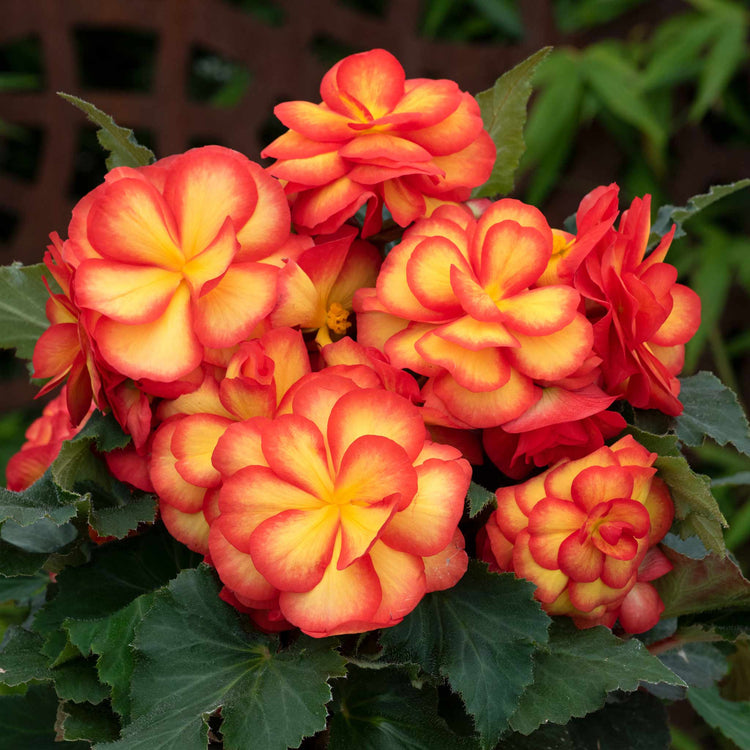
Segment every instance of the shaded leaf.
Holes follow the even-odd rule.
[[[22,602],[30,600],[45,589],[49,585],[50,581],[48,574],[44,573],[38,573],[34,575],[22,576],[14,578],[6,578],[0,577],[0,602],[5,602],[11,600]]]
[[[108,742],[115,740],[119,734],[120,727],[116,717],[106,704],[93,705],[89,703],[75,703],[65,702],[58,709],[56,728],[65,741],[82,740],[93,743]]]
[[[112,414],[104,414],[96,409],[90,416],[81,430],[73,437],[72,442],[87,439],[92,439],[97,449],[102,452],[107,452],[127,446],[131,440],[131,436],[126,434]]]
[[[712,186],[707,193],[694,196],[690,198],[685,206],[678,207],[671,205],[660,206],[656,219],[652,225],[649,240],[649,245],[658,242],[670,229],[672,224],[676,224],[675,239],[686,235],[682,227],[683,223],[706,207],[719,200],[750,185],[750,177],[732,183]]]
[[[388,668],[375,672],[350,666],[347,678],[335,681],[330,726],[330,750],[350,750],[354,748],[373,750],[400,750],[407,747],[414,750],[433,750],[437,748],[475,748],[479,745],[473,737],[460,737],[450,730],[438,713],[438,698],[436,689],[426,686],[416,689],[405,674],[397,669]]]
[[[728,665],[725,654],[712,643],[702,642],[687,642],[681,644],[677,647],[659,654],[658,657],[664,665],[684,680],[688,687],[707,687],[718,681],[727,673]],[[679,700],[685,697],[685,688],[662,685],[648,686],[649,691],[658,697],[671,700]]]
[[[6,580],[1,577],[30,576],[37,574],[49,557],[46,553],[28,553],[0,539],[0,580]]]
[[[135,653],[132,647],[136,628],[153,602],[154,594],[142,594],[125,607],[106,617],[93,620],[64,620],[64,626],[72,643],[84,655],[91,653],[99,655],[96,666],[100,681],[111,687],[111,700],[113,709],[124,718],[128,718],[130,714],[130,682],[135,662]]]
[[[510,720],[511,729],[528,735],[546,721],[563,725],[572,717],[581,717],[603,706],[608,693],[614,690],[632,691],[637,689],[640,681],[684,685],[683,681],[647,651],[638,639],[622,640],[613,635],[610,630],[601,626],[580,631],[569,621],[557,621],[551,626],[549,643],[534,655],[534,681],[523,693],[517,710]]]
[[[473,717],[484,749],[494,746],[518,704],[519,697],[532,678],[531,656],[538,644],[546,642],[549,620],[533,597],[533,584],[516,578],[511,574],[491,574],[483,563],[472,561],[466,574],[453,589],[428,594],[416,609],[401,624],[383,631],[381,635],[385,658],[404,659],[418,664],[430,674],[446,676],[452,689],[460,694],[468,711]]]
[[[117,125],[111,117],[100,110],[92,104],[75,96],[58,91],[59,96],[85,113],[89,120],[99,127],[97,138],[102,148],[110,152],[106,160],[107,169],[110,170],[120,166],[137,167],[148,165],[156,159],[153,152],[136,141],[132,130]]]
[[[102,685],[98,678],[95,659],[78,658],[69,661],[51,671],[54,680],[56,693],[60,699],[77,703],[99,704],[109,697],[109,691],[106,686]]]
[[[692,376],[681,379],[680,399],[684,408],[683,414],[675,419],[676,436],[686,444],[692,446],[701,445],[706,435],[722,446],[731,443],[742,453],[750,456],[750,427],[736,396],[731,389],[727,388],[713,373],[703,371]]]
[[[49,295],[42,281],[42,274],[46,276],[55,290],[57,287],[43,263],[30,266],[22,266],[19,262],[11,265],[0,267],[0,348],[16,348],[16,355],[21,358],[31,359],[36,342],[40,336],[50,325],[45,312],[45,305]]]
[[[60,488],[54,483],[48,470],[45,475],[23,492],[15,492],[0,488],[0,522],[10,519],[22,526],[28,526],[45,517],[57,525],[61,525],[72,519],[77,513],[76,502],[81,498],[77,495]]]
[[[467,496],[470,512],[469,514],[472,519],[479,514],[484,508],[496,501],[495,493],[490,491],[478,484],[472,481],[470,484]]]
[[[78,533],[74,525],[69,522],[62,525],[57,525],[47,518],[42,518],[28,526],[21,526],[13,521],[6,521],[0,529],[0,536],[7,542],[27,552],[34,553],[50,553],[59,550],[77,538]]]
[[[40,636],[27,630],[16,627],[10,627],[6,632],[0,655],[0,682],[5,685],[13,686],[27,683],[33,680],[44,681],[51,679],[51,674],[48,660],[42,653],[43,640]]]
[[[503,74],[496,82],[492,88],[479,93],[476,98],[481,110],[484,127],[489,133],[496,147],[496,161],[488,181],[482,186],[473,191],[473,197],[485,197],[508,194],[513,188],[514,175],[525,148],[523,130],[526,119],[526,107],[532,89],[531,82],[535,70],[540,63],[551,51],[551,47],[545,47]]]
[[[721,696],[716,686],[701,688],[690,688],[687,693],[687,697],[692,706],[709,725],[719,730],[728,738],[745,750],[750,747],[750,701],[736,702],[728,701]]]
[[[5,747],[14,750],[61,750],[61,744],[55,741],[55,723],[58,704],[58,699],[50,685],[30,686],[25,695],[0,695],[0,736]],[[66,750],[89,750],[89,743],[73,742],[64,746]]]
[[[184,571],[159,593],[139,628],[135,643],[139,656],[133,676],[133,722],[124,728],[122,738],[110,746],[138,750],[180,747],[184,750],[206,748],[207,727],[204,717],[222,707],[222,732],[226,748],[287,749],[326,726],[326,706],[332,695],[327,679],[344,674],[344,660],[335,649],[336,639],[312,639],[302,636],[287,649],[278,651],[278,639],[242,630],[237,613],[218,598],[219,586],[211,570],[205,564],[196,570]]]
[[[653,582],[666,606],[662,617],[669,617],[731,607],[750,608],[750,581],[744,578],[740,569],[730,558],[711,553],[702,559],[693,559],[667,547],[661,547],[664,553],[673,564],[673,570]]]
[[[675,507],[675,517],[682,522],[677,526],[681,537],[698,536],[708,549],[722,556],[725,550],[722,528],[728,526],[721,512],[718,505],[710,490],[710,479],[703,475],[695,474],[683,456],[660,456],[654,463],[659,475],[668,485]]]

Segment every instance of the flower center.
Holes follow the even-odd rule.
[[[339,302],[333,302],[327,311],[326,322],[327,327],[335,334],[344,335],[349,327],[353,324],[348,320],[349,316],[349,311],[344,308]]]

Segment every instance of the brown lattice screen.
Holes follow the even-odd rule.
[[[76,177],[82,159],[98,159],[81,151],[82,134],[92,133],[82,114],[54,95],[57,90],[73,93],[95,103],[121,123],[149,136],[153,150],[161,156],[212,141],[238,149],[254,159],[275,131],[269,115],[277,102],[292,98],[317,99],[320,78],[331,63],[330,50],[340,49],[342,54],[380,46],[390,49],[401,60],[409,76],[451,77],[472,93],[488,87],[499,73],[546,44],[581,46],[603,36],[620,36],[633,26],[632,17],[578,36],[562,36],[553,26],[551,0],[521,0],[519,4],[526,35],[516,43],[466,44],[423,38],[418,32],[423,5],[419,0],[385,0],[356,3],[352,0],[266,0],[267,21],[227,0],[0,0],[0,46],[29,36],[37,40],[41,48],[42,86],[37,90],[0,93],[0,120],[24,127],[37,147],[35,161],[24,176],[0,171],[0,224],[3,228],[0,262],[39,263],[50,231],[57,230],[65,237],[70,209],[83,191]],[[77,40],[84,34],[103,34],[113,30],[126,30],[153,42],[153,63],[144,86],[135,91],[85,87],[81,66],[96,67],[96,59],[82,60]],[[609,181],[622,157],[607,139],[590,138],[547,207],[553,220],[567,215],[583,193],[599,181]],[[236,106],[221,108],[190,96],[191,57],[201,48],[246,68],[251,82]],[[738,168],[733,154],[715,149],[696,128],[676,146],[691,157],[675,176],[675,198],[703,190],[708,180],[735,179]],[[29,400],[33,392],[21,378],[0,387],[0,412]],[[677,0],[657,0],[640,7],[637,22],[646,24],[684,6]],[[105,43],[98,52],[104,59],[109,53]]]

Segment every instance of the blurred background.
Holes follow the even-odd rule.
[[[592,187],[619,182],[623,209],[634,195],[652,193],[654,208],[666,203],[678,205],[713,185],[750,177],[750,65],[748,53],[749,5],[739,0],[135,0],[0,0],[0,264],[40,262],[51,230],[66,236],[71,206],[100,182],[106,168],[92,127],[81,113],[55,95],[59,90],[95,103],[161,157],[210,142],[232,147],[257,160],[261,149],[284,130],[272,115],[273,105],[292,98],[319,101],[319,80],[334,62],[352,52],[383,46],[399,57],[409,77],[451,78],[473,94],[490,87],[497,76],[546,44],[555,48],[538,72],[526,135],[527,147],[513,195],[539,206],[557,227]],[[748,404],[750,394],[750,189],[715,204],[687,224],[688,236],[675,242],[667,258],[703,299],[703,324],[687,351],[685,373],[710,368]],[[691,458],[717,481],[714,490],[729,521],[728,545],[746,565],[750,560],[750,489],[726,478],[750,472],[750,460],[728,448],[706,445]],[[41,410],[25,366],[9,352],[0,352],[0,469],[21,444],[25,428]],[[680,749],[691,749],[688,738],[677,735]]]

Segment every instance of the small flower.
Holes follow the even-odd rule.
[[[301,101],[285,102],[275,107],[275,114],[290,129],[261,153],[278,160],[270,168],[271,174],[287,182],[286,189],[293,204],[292,217],[295,226],[308,233],[326,234],[333,232],[367,202],[364,237],[380,229],[383,202],[399,225],[405,226],[443,202],[468,200],[472,188],[487,181],[495,159],[495,148],[483,125],[478,105],[471,95],[460,91],[456,83],[446,80],[406,79],[403,68],[393,55],[381,48],[343,58],[324,77],[320,87],[321,104]]]
[[[496,494],[498,505],[482,533],[479,546],[484,558],[498,569],[511,571],[537,584],[535,595],[548,613],[570,615],[580,628],[602,623],[611,627],[620,614],[621,625],[629,632],[644,632],[657,622],[663,607],[657,593],[648,582],[669,569],[661,563],[656,545],[668,531],[674,514],[673,504],[666,486],[655,474],[652,465],[656,457],[627,435],[610,447],[603,447],[581,459],[563,462],[522,484],[499,489]]]

